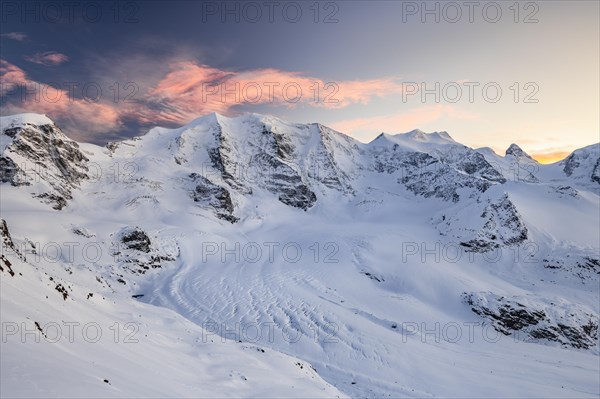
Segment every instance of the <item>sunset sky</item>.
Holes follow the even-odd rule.
[[[231,116],[246,112],[268,113],[295,122],[320,122],[367,143],[382,131],[393,134],[419,128],[425,131],[448,131],[454,139],[472,147],[490,146],[500,154],[514,141],[543,163],[558,160],[577,148],[600,141],[599,1],[475,2],[400,2],[390,1],[283,2],[157,1],[84,1],[74,6],[69,2],[1,1],[0,14],[0,96],[2,116],[22,112],[47,113],[73,139],[98,143],[138,135],[157,125],[175,127],[212,111]]]

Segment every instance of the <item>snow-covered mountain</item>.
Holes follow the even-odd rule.
[[[540,165],[514,143],[502,157],[488,148],[472,149],[453,140],[447,132],[384,134],[366,145],[320,124],[295,124],[255,113],[234,118],[211,114],[178,129],[154,128],[144,136],[100,146],[70,141],[49,118],[32,113],[0,118],[2,341],[2,395],[125,396],[404,396],[481,396],[598,397],[599,389],[598,315],[600,311],[600,145],[589,146],[552,165]],[[78,323],[73,340],[67,339],[68,323]],[[93,329],[102,331],[102,339],[90,343]]]

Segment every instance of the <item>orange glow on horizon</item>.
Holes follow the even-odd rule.
[[[549,152],[543,153],[531,154],[531,157],[537,161],[542,164],[549,164],[557,162],[567,157],[572,152],[566,151],[557,151],[553,152]]]

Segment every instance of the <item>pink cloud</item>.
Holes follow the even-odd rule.
[[[0,59],[0,83],[3,83],[5,85],[26,85],[29,81],[26,76],[25,72],[16,66],[4,60]]]
[[[120,113],[114,105],[82,99],[73,98],[68,91],[29,79],[23,70],[5,60],[0,60],[0,83],[4,89],[1,94],[6,95],[6,91],[19,86],[27,87],[26,93],[23,91],[21,96],[3,106],[4,113],[16,113],[31,112],[47,114],[51,118],[56,118],[64,128],[70,130],[72,138],[81,139],[89,139],[88,134],[94,134],[106,132],[116,129],[120,126]]]
[[[126,120],[133,120],[141,124],[154,125],[180,125],[211,111],[230,115],[235,107],[242,105],[272,104],[276,106],[294,107],[300,104],[328,108],[342,108],[354,104],[367,104],[374,98],[402,92],[402,86],[395,77],[360,81],[356,80],[331,82],[297,72],[291,72],[274,69],[259,69],[240,72],[227,71],[188,61],[181,61],[171,64],[168,72],[142,88],[134,101],[115,103],[102,99],[96,102],[70,97],[68,91],[31,80],[22,69],[2,59],[0,63],[0,81],[5,88],[7,84],[28,87],[27,96],[19,102],[15,95],[6,106],[5,112],[40,112],[59,119],[67,128],[80,132],[85,131],[90,133],[114,131]],[[369,120],[353,120],[351,126],[370,124]]]
[[[233,108],[239,105],[247,105],[270,104],[291,107],[301,104],[327,108],[342,108],[355,103],[367,104],[373,98],[401,92],[403,88],[396,78],[388,78],[360,81],[344,81],[330,82],[296,72],[291,72],[274,69],[259,69],[240,72],[230,72],[191,62],[185,61],[172,64],[171,69],[149,92],[148,100],[154,104],[161,107],[161,111],[149,113],[142,111],[141,117],[144,121],[184,123],[197,116],[209,112],[230,113]]]
[[[24,41],[26,40],[28,36],[24,33],[20,32],[8,32],[10,33],[6,33],[0,34],[0,37],[5,38],[6,38],[17,41]]]
[[[56,52],[52,52],[37,53],[32,56],[25,57],[26,60],[33,63],[49,66],[56,66],[68,61],[69,57],[64,54]]]
[[[132,111],[142,123],[184,123],[202,114],[213,112],[226,113],[233,104],[220,101],[216,96],[203,96],[203,91],[207,89],[207,84],[217,84],[227,79],[231,75],[226,72],[203,65],[198,65],[187,61],[173,64],[170,71],[153,86],[148,92],[145,100],[150,106],[146,108],[139,108]]]

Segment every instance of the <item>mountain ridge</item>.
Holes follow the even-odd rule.
[[[141,135],[110,142],[108,145],[138,139],[147,135],[154,131],[179,131],[193,127],[195,125],[212,119],[218,122],[219,118],[226,120],[252,117],[250,118],[262,119],[260,118],[282,121],[280,118],[264,114],[254,113],[249,113],[231,117],[216,112],[212,112],[193,119],[189,122],[177,128],[166,128],[157,126],[150,129]],[[418,140],[431,141],[431,139],[453,142],[459,144],[450,135],[447,131],[424,132],[423,130],[417,128],[407,132],[391,134],[384,132],[381,133],[368,143],[361,142],[342,132],[337,132],[361,144],[370,144],[382,137],[410,138]],[[56,124],[45,114],[26,113],[4,116],[0,116],[0,130],[3,130],[12,123],[16,126],[24,123],[37,124]],[[531,158],[518,144],[513,143],[505,150],[510,154],[514,151],[510,150],[515,147],[519,153]],[[600,146],[600,141],[574,150],[568,155],[564,159],[553,162],[552,164],[562,162],[576,151],[597,146]],[[318,125],[333,130],[318,122],[312,122],[304,125]],[[482,147],[474,150],[479,150],[492,149],[488,147]],[[297,125],[303,125],[300,123],[293,123]]]

